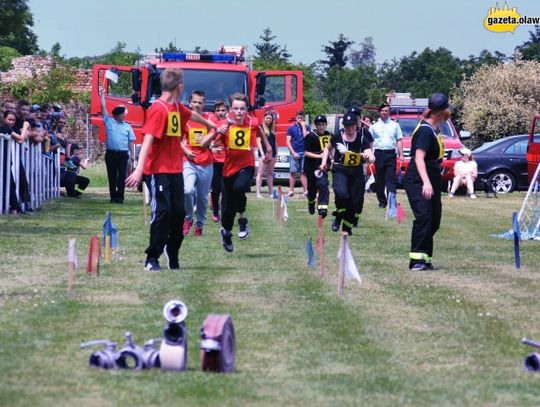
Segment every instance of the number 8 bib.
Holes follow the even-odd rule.
[[[229,144],[227,148],[237,150],[251,150],[251,127],[243,127],[231,126],[229,129]]]
[[[361,157],[360,153],[353,152],[349,151],[347,151],[344,156],[343,161],[343,165],[348,167],[355,166],[360,166],[361,164]]]

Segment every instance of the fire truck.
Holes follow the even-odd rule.
[[[404,167],[407,168],[410,158],[410,154],[412,134],[418,123],[422,118],[423,113],[428,107],[428,98],[411,98],[411,93],[394,93],[387,98],[390,105],[390,117],[400,125],[403,136],[403,145],[405,160]],[[450,119],[449,119],[439,127],[444,139],[444,147],[445,151],[442,166],[442,175],[443,181],[451,181],[454,175],[453,170],[455,164],[461,157],[459,150],[464,147],[460,139],[470,137],[470,133],[466,132],[462,132],[458,133]]]
[[[537,168],[540,163],[540,114],[536,114],[533,118],[530,129],[529,133],[529,137],[526,156],[527,157],[528,171],[528,177],[530,182],[533,182],[533,177]]]
[[[122,105],[127,108],[125,120],[132,125],[136,138],[136,144],[142,143],[143,135],[141,131],[146,119],[149,106],[161,95],[160,76],[164,68],[178,68],[184,71],[184,87],[180,102],[187,106],[189,98],[193,90],[203,90],[206,95],[205,111],[213,111],[214,102],[218,99],[227,100],[232,93],[239,92],[249,96],[251,114],[255,116],[262,122],[265,111],[271,110],[277,113],[276,131],[277,145],[285,145],[286,132],[296,112],[303,109],[303,77],[301,71],[252,70],[245,57],[246,48],[242,46],[222,46],[217,52],[203,53],[171,52],[145,58],[135,66],[95,65],[93,69],[91,104],[91,121],[93,134],[98,133],[100,141],[105,141],[105,132],[101,112],[100,90],[104,90],[107,109],[110,113],[115,106]]]

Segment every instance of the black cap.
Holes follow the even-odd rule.
[[[362,109],[360,107],[356,106],[352,106],[347,112],[348,114],[352,114],[358,116],[362,115],[361,114]]]
[[[326,116],[322,115],[315,116],[314,123],[318,123],[321,122],[327,124],[327,120]]]
[[[436,93],[432,94],[428,101],[428,105],[429,109],[436,111],[445,110],[443,109],[449,108],[451,107],[449,103],[448,98],[445,94],[441,93]]]
[[[342,120],[343,125],[352,125],[357,124],[357,119],[355,115],[350,113],[348,113],[343,116],[343,122]]]
[[[391,106],[386,102],[384,102],[379,106],[378,110],[379,112],[383,109]]]
[[[80,148],[76,143],[72,143],[74,144],[71,144],[71,150],[69,151],[79,150]]]
[[[113,116],[119,115],[125,113],[126,109],[125,106],[119,105],[120,106],[116,106],[112,111]]]

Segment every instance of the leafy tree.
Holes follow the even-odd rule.
[[[373,37],[367,37],[359,44],[361,49],[357,50],[352,50],[349,55],[349,58],[352,66],[355,68],[362,65],[371,65],[375,64],[375,60],[376,50],[373,41]]]
[[[467,79],[469,77],[473,74],[483,65],[494,65],[498,64],[502,62],[506,59],[506,55],[496,50],[493,55],[490,51],[484,49],[480,53],[478,57],[471,55],[466,59],[462,61],[463,73]]]
[[[158,49],[157,47],[153,50],[157,53],[177,52],[181,52],[181,49],[176,47],[176,46],[171,40],[167,46],[166,48],[161,47]]]
[[[355,104],[363,104],[367,102],[370,95],[370,89],[376,86],[377,80],[376,69],[374,65],[368,66],[359,66],[353,69],[345,68],[340,68],[337,64],[328,70],[326,77],[323,82],[323,93],[332,105],[338,111],[343,111]]]
[[[33,23],[33,17],[28,5],[28,0],[0,0],[0,46],[13,48],[23,55],[33,54],[38,51],[37,41],[37,37],[31,30]]]
[[[0,71],[6,71],[10,69],[11,67],[12,60],[20,56],[19,52],[16,50],[10,47],[0,47]]]
[[[262,41],[262,42],[254,44],[256,50],[256,54],[254,58],[254,63],[266,61],[273,63],[281,63],[288,62],[291,56],[288,52],[286,48],[279,45],[273,42],[277,36],[272,36],[271,28],[267,28],[263,30],[263,35],[259,37]]]
[[[448,94],[453,87],[460,83],[462,76],[462,72],[461,61],[451,53],[448,49],[442,47],[435,50],[426,47],[421,53],[413,52],[408,56],[403,57],[398,61],[394,59],[390,62],[382,65],[379,71],[380,82],[378,87],[384,87],[392,89],[398,92],[411,92],[414,97],[426,97],[435,92],[443,92]]]
[[[529,31],[530,39],[519,46],[515,49],[520,52],[523,60],[531,60],[540,61],[540,26],[536,25],[533,30]]]
[[[461,120],[465,128],[473,133],[473,144],[479,144],[509,135],[528,133],[531,118],[534,113],[540,110],[540,63],[535,61],[524,61],[518,60],[513,63],[493,65],[484,65],[470,78],[463,81],[452,97],[452,101],[461,112]]]
[[[329,68],[336,66],[339,68],[343,68],[346,66],[348,59],[346,52],[351,45],[355,42],[351,41],[342,34],[339,34],[338,40],[334,41],[329,41],[329,45],[323,46],[322,51],[327,55],[328,59],[318,61],[322,64],[325,65]]]

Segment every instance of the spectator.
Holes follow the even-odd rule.
[[[387,196],[385,193],[385,187],[387,195],[391,193],[396,194],[396,150],[398,151],[400,164],[404,161],[403,151],[402,132],[399,124],[389,118],[390,107],[387,103],[383,103],[379,108],[380,119],[370,127],[370,131],[374,139],[376,180],[377,197],[379,201],[379,207],[384,209],[387,205]]]
[[[261,127],[272,149],[271,159],[268,159],[266,153],[266,147],[259,137],[257,139],[257,143],[259,154],[259,163],[258,172],[256,178],[256,194],[257,198],[262,198],[261,192],[262,180],[265,170],[267,171],[267,184],[270,198],[272,197],[273,191],[273,175],[275,163],[275,158],[277,153],[275,129],[276,113],[271,111],[267,111],[264,116],[263,122]]]
[[[1,107],[0,118],[0,126],[4,126],[5,124],[4,117],[4,113],[8,111],[16,112],[16,103],[11,100],[7,99],[9,100],[4,100]]]
[[[78,144],[71,144],[71,156],[64,161],[64,165],[61,169],[61,186],[66,188],[66,193],[68,197],[79,198],[90,183],[90,180],[86,177],[78,175],[80,168],[86,169],[88,165],[88,158],[82,161],[79,155],[80,150]]]
[[[304,138],[308,135],[310,131],[309,127],[305,124],[303,111],[297,111],[295,119],[295,123],[288,128],[286,138],[286,144],[290,151],[289,161],[290,165],[289,191],[288,196],[293,198],[296,179],[296,173],[301,172],[301,177],[300,177],[304,195],[307,196],[307,179],[304,172],[304,161],[305,155]]]
[[[17,112],[16,110],[17,115],[15,125],[15,127],[19,133],[21,133],[25,122],[29,122],[28,121],[30,114],[30,108],[31,110],[30,104],[27,100],[23,99],[21,99],[17,104]]]
[[[473,157],[470,149],[466,148],[463,148],[459,150],[462,160],[455,163],[454,170],[455,177],[454,177],[450,193],[450,198],[455,198],[455,193],[460,186],[466,186],[468,196],[472,199],[476,199],[476,195],[474,193],[474,182],[477,177],[477,164]]]
[[[101,110],[106,132],[106,150],[105,159],[109,185],[110,203],[124,203],[125,180],[127,175],[128,161],[133,161],[134,154],[133,149],[133,143],[135,139],[134,133],[130,124],[124,121],[125,116],[127,112],[125,106],[119,105],[115,107],[112,111],[113,118],[110,117],[107,110],[105,100],[105,93],[101,91]]]

